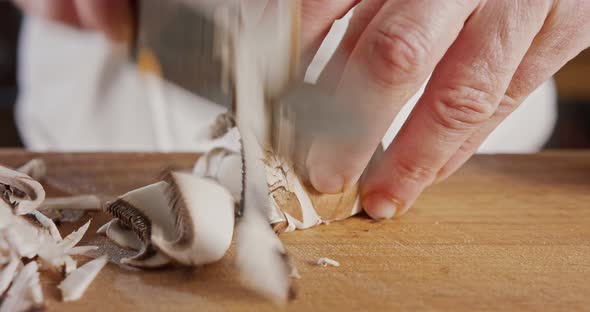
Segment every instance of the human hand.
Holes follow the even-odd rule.
[[[356,107],[359,118],[372,126],[355,142],[337,143],[320,139],[312,146],[307,161],[311,182],[318,191],[336,194],[357,181],[389,126],[404,104],[433,73],[424,94],[394,141],[380,160],[370,168],[361,186],[362,202],[365,211],[374,219],[385,219],[404,214],[426,187],[451,175],[473,155],[489,134],[543,82],[584,49],[590,46],[590,1],[558,0],[466,0],[444,1],[420,0],[364,0],[358,5],[342,43],[320,79],[320,84],[332,85],[336,96],[343,104]],[[349,0],[330,1],[304,0],[304,44],[309,59],[334,20],[359,1]]]
[[[80,28],[104,32],[111,40],[118,41],[126,41],[130,39],[132,35],[132,28],[131,15],[129,1],[123,0],[13,0],[22,10],[28,14],[39,16]]]

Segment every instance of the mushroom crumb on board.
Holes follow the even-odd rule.
[[[338,267],[340,266],[340,263],[338,261],[328,258],[324,258],[326,257],[318,259],[316,263],[318,266],[325,267],[329,266]]]

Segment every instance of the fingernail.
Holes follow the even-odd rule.
[[[366,213],[372,218],[376,220],[381,220],[390,219],[394,217],[399,208],[399,204],[395,201],[391,199],[387,198],[380,194],[372,194],[363,200],[363,207]]]
[[[312,167],[310,171],[310,181],[313,186],[318,192],[322,193],[333,194],[342,193],[344,189],[344,178],[340,175],[334,173],[326,167],[322,166],[318,166],[316,167]]]

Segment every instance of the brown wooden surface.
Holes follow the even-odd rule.
[[[590,152],[550,152],[532,156],[478,156],[450,180],[429,189],[406,216],[397,220],[375,223],[362,216],[318,228],[283,235],[282,240],[295,259],[302,277],[298,282],[299,296],[285,309],[295,311],[333,310],[338,311],[450,310],[470,311],[481,310],[555,310],[578,311],[590,309]],[[243,289],[237,281],[231,251],[221,263],[194,270],[169,270],[153,272],[135,272],[111,264],[102,272],[80,302],[61,304],[51,274],[44,274],[48,311],[271,311],[277,309]],[[49,194],[66,192],[116,195],[154,181],[160,169],[171,164],[188,168],[197,159],[195,155],[117,154],[51,154],[41,156],[49,162]],[[18,165],[33,156],[17,151],[0,152],[0,164]],[[318,267],[312,264],[320,257],[328,257],[340,261],[342,267]],[[93,229],[105,221],[104,217],[94,215]],[[91,235],[86,240],[91,242],[97,239]]]

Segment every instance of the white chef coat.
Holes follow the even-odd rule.
[[[204,100],[176,87],[140,75],[128,62],[125,48],[114,46],[99,34],[80,31],[29,16],[24,22],[20,43],[19,76],[20,93],[16,113],[19,130],[27,148],[39,151],[51,150],[60,151],[205,151],[215,146],[237,146],[236,134],[222,141],[212,141],[208,139],[209,128],[216,116],[224,111],[222,107]],[[532,94],[487,140],[480,149],[482,153],[526,153],[539,151],[550,135],[556,121],[556,97],[554,85],[550,80]],[[336,23],[311,66],[305,78],[313,82],[334,51],[346,28],[349,16]],[[420,96],[422,89],[403,109],[383,139],[386,145],[392,140]]]

